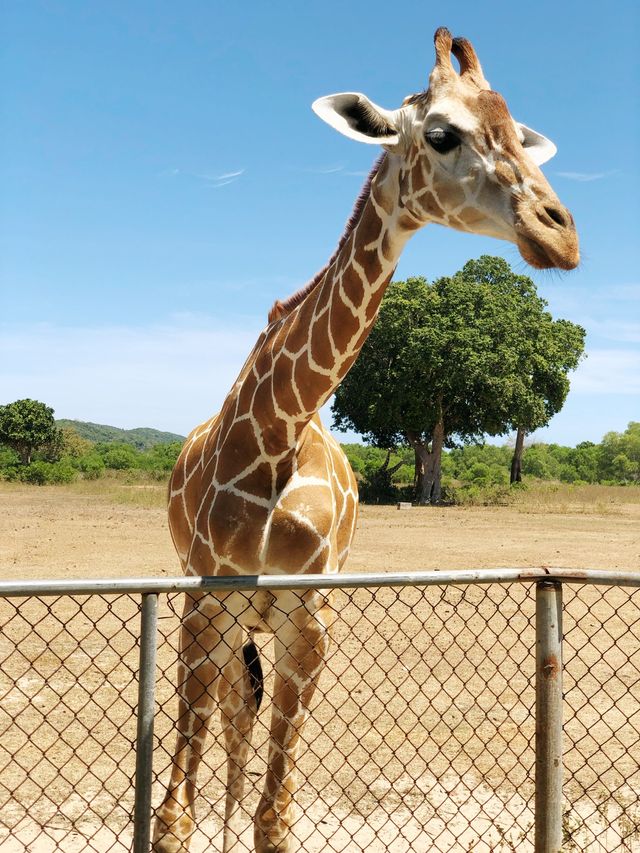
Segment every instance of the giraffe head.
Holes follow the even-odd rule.
[[[347,136],[363,142],[381,144],[391,154],[389,160],[397,165],[394,191],[394,207],[417,227],[433,222],[461,230],[504,239],[516,244],[524,260],[534,267],[572,269],[579,264],[578,239],[571,213],[561,204],[539,167],[556,152],[555,145],[543,136],[513,119],[503,97],[490,89],[472,45],[464,38],[452,38],[447,29],[439,28],[434,37],[436,60],[426,91],[407,97],[400,108],[393,111],[380,108],[361,93],[341,93],[318,99],[312,107],[321,118]],[[459,73],[452,64],[452,52],[460,65]]]

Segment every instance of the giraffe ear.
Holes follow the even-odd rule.
[[[521,123],[515,122],[519,138],[525,150],[534,163],[539,166],[551,159],[557,153],[557,147],[549,139]]]
[[[394,114],[376,105],[361,93],[340,93],[322,97],[313,102],[312,108],[317,115],[331,126],[346,136],[355,140],[371,144],[393,145],[400,141],[394,119]]]

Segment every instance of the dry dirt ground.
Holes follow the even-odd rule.
[[[571,568],[636,569],[640,564],[640,502],[601,501],[596,506],[563,504],[547,512],[544,507],[465,507],[396,509],[392,507],[361,507],[358,528],[346,571],[370,572],[491,567],[528,567],[546,565]],[[0,579],[74,578],[179,575],[179,566],[169,537],[164,507],[114,502],[110,489],[102,496],[99,486],[85,493],[58,487],[23,487],[0,483]],[[159,487],[131,486],[130,491],[150,489],[156,501]]]
[[[306,852],[532,851],[535,606],[531,586],[339,591],[334,646],[306,732],[295,849]],[[137,603],[130,596],[112,600],[0,602],[0,853],[46,853],[50,851],[112,853],[129,849],[137,666]],[[594,853],[640,850],[640,597],[628,589],[567,588],[565,618],[565,794],[571,805],[565,820],[566,849]],[[363,507],[348,572],[470,568],[547,566],[637,570],[640,563],[640,503],[603,492],[597,500],[489,508],[410,509]],[[28,487],[0,483],[0,579],[177,576],[179,571],[167,529],[159,486],[100,487],[99,483],[84,488]],[[173,603],[161,605],[154,803],[159,802],[173,746],[174,686],[178,621]],[[201,776],[194,852],[220,850],[220,769],[224,758],[213,738]],[[258,720],[249,772],[246,827],[238,851],[252,850],[250,822],[264,770],[269,708],[266,702]],[[271,649],[264,641],[269,696]]]

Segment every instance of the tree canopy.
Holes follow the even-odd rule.
[[[420,501],[438,500],[442,446],[477,440],[484,435],[499,435],[519,426],[529,431],[544,425],[563,405],[569,386],[567,373],[577,365],[583,351],[585,330],[566,320],[553,320],[530,278],[515,274],[502,258],[485,256],[469,262],[453,276],[440,278],[430,285],[421,276],[391,283],[382,303],[379,317],[354,366],[336,392],[332,409],[336,429],[353,429],[374,445],[387,448],[407,443],[414,448]]]
[[[0,443],[16,451],[22,464],[30,464],[32,453],[36,450],[58,445],[61,441],[61,434],[55,423],[53,409],[38,401],[26,398],[0,407]]]

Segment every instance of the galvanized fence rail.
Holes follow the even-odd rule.
[[[307,851],[527,851],[640,851],[640,572],[499,569],[408,573],[22,582],[0,582],[0,853],[94,852],[149,851],[152,805],[158,805],[171,763],[178,622],[175,598],[183,592],[333,589],[338,617],[334,643],[305,738],[304,782],[298,800],[302,815],[295,828],[299,849]],[[213,738],[199,790],[201,822],[192,850],[219,849],[221,775],[224,764]],[[254,781],[243,805],[249,827],[263,770],[267,726],[263,725],[248,772]],[[251,849],[249,828],[239,849]]]

